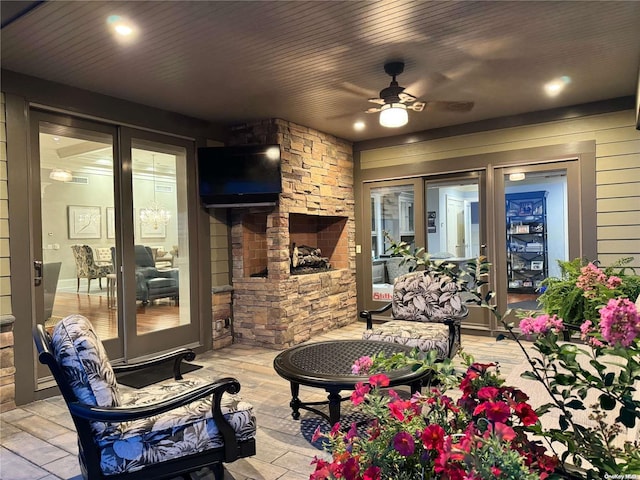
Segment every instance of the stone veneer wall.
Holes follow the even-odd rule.
[[[286,348],[309,339],[319,333],[351,323],[357,319],[355,265],[355,234],[352,144],[346,141],[315,130],[278,119],[272,119],[235,127],[229,145],[252,144],[279,144],[281,148],[283,189],[278,205],[270,210],[243,209],[232,212],[233,325],[236,341],[243,343],[257,344],[274,348]],[[345,268],[319,273],[291,276],[289,260],[290,246],[289,222],[291,214],[317,215],[323,217],[344,217],[348,256]],[[248,214],[266,214],[267,260],[268,278],[253,278],[245,275],[243,241],[243,217]]]

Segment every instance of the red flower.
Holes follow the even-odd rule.
[[[364,472],[363,479],[364,480],[381,480],[381,472],[379,467],[375,466],[371,466]]]
[[[344,476],[345,480],[363,480],[359,473],[360,471],[360,467],[358,459],[354,457],[350,457],[344,464],[342,469],[342,473]]]
[[[494,466],[492,466],[491,469],[492,474],[496,476],[496,477],[501,476],[499,475],[503,472],[500,469]]]
[[[432,424],[427,426],[424,430],[421,435],[421,439],[426,449],[441,450],[443,446],[444,442],[445,431],[440,425],[436,424]]]
[[[365,395],[370,392],[370,386],[367,384],[363,384],[362,382],[358,382],[355,386],[355,390],[351,395],[351,400],[354,405],[358,405],[364,401]]]
[[[515,411],[516,413],[524,425],[527,426],[532,425],[536,423],[538,419],[537,415],[530,405],[526,403],[521,403],[515,406]]]
[[[486,414],[487,419],[493,422],[506,422],[510,415],[510,411],[509,407],[505,402],[499,401],[496,402],[488,401],[481,404],[474,409],[473,415],[477,415],[483,412]]]
[[[377,387],[387,387],[389,384],[389,378],[385,375],[381,373],[377,374],[376,374],[369,377],[369,382],[372,386]]]
[[[393,443],[393,447],[400,455],[404,456],[408,456],[412,455],[415,449],[415,443],[413,437],[407,432],[401,431],[394,436]]]
[[[478,391],[477,395],[479,399],[486,400],[495,400],[500,392],[498,388],[490,386],[480,388]]]
[[[391,415],[399,421],[404,421],[405,417],[404,412],[407,409],[411,406],[410,402],[408,401],[397,400],[388,404],[388,408],[390,409]]]
[[[329,475],[329,464],[324,460],[314,456],[314,460],[310,463],[316,464],[315,470],[310,476],[310,480],[324,480],[328,479]]]

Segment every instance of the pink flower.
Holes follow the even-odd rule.
[[[362,403],[365,399],[365,395],[369,393],[371,388],[368,384],[363,384],[362,382],[358,382],[355,386],[355,389],[351,395],[351,400],[354,405],[358,405]]]
[[[589,320],[585,320],[580,326],[581,335],[581,339],[585,341],[587,334],[592,330],[591,326],[592,328],[593,323]]]
[[[400,455],[404,456],[408,456],[412,455],[415,449],[415,442],[412,436],[407,432],[401,431],[394,436],[393,443],[393,447]]]
[[[564,330],[563,321],[555,315],[551,316],[544,314],[536,317],[529,317],[523,318],[520,322],[519,327],[522,333],[526,335],[537,334],[545,334],[551,331],[557,333],[560,331]]]
[[[600,284],[604,285],[607,280],[606,274],[592,263],[589,264],[581,268],[581,274],[576,282],[576,286],[585,291],[584,295],[588,297],[593,296],[595,288],[595,285]]]
[[[618,277],[614,276],[610,276],[607,281],[607,287],[612,290],[616,288],[622,284],[622,280]]]
[[[516,432],[509,426],[505,424],[500,422],[496,422],[493,426],[493,431],[496,436],[502,440],[507,441],[513,441],[516,437]]]
[[[603,337],[609,344],[627,347],[632,344],[635,339],[640,333],[640,321],[636,307],[634,303],[627,299],[622,298],[620,299],[610,299],[606,306],[599,310],[601,316],[600,325],[601,333]]]
[[[373,362],[372,358],[368,356],[363,356],[358,359],[355,362],[352,366],[351,370],[354,375],[358,375],[362,373],[367,373],[372,366]]]
[[[315,430],[312,437],[312,442],[314,442],[314,443],[319,439],[321,438],[322,434],[320,428],[320,426],[318,426]]]

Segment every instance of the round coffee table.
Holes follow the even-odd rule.
[[[381,341],[357,340],[335,340],[299,345],[285,350],[274,359],[274,368],[279,375],[290,382],[292,398],[290,403],[293,419],[300,419],[299,409],[306,409],[324,417],[333,425],[340,420],[340,402],[350,397],[341,397],[340,390],[354,390],[357,383],[368,381],[369,375],[354,375],[350,369],[357,359],[363,356],[372,356],[382,351],[387,357],[400,352],[408,353],[412,351],[412,347]],[[409,385],[412,393],[420,391],[423,381],[432,374],[430,370],[415,372],[410,367],[384,372],[390,379],[390,387],[401,385]],[[299,398],[299,389],[300,385],[325,389],[328,393],[328,400],[319,402],[302,402]],[[329,415],[313,407],[329,404]]]

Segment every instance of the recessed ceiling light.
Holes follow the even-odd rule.
[[[571,81],[570,77],[566,76],[561,77],[553,80],[549,82],[544,85],[544,89],[547,95],[552,97],[557,95],[564,90],[564,89]]]
[[[125,18],[121,16],[117,15],[112,15],[107,18],[107,23],[114,33],[116,37],[122,40],[130,40],[136,36],[137,30],[135,26],[132,22]]]
[[[359,131],[360,131],[364,130],[366,126],[364,121],[358,121],[356,122],[355,122],[353,126],[354,130]]]

